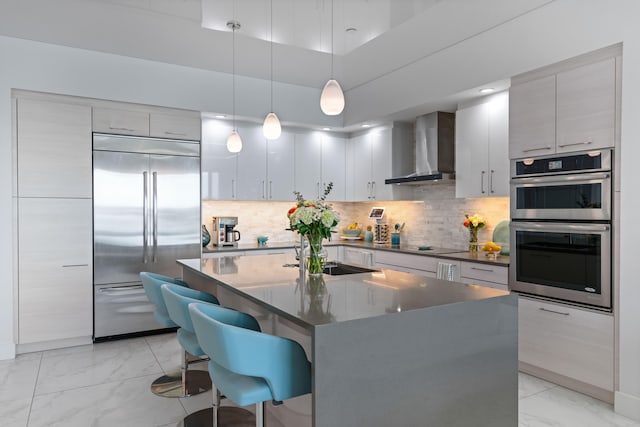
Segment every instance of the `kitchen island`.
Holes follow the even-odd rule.
[[[299,275],[293,255],[272,255],[227,257],[178,261],[183,266],[183,277],[192,287],[217,295],[223,305],[249,313],[257,318],[264,332],[294,339],[302,345],[312,363],[313,394],[288,401],[279,406],[268,405],[268,410],[286,426],[332,427],[337,426],[517,426],[517,298],[501,290],[429,278],[391,270],[384,270],[341,276],[325,276],[314,280]]]

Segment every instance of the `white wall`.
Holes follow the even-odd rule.
[[[635,167],[634,160],[640,157],[640,100],[640,32],[637,28],[640,4],[637,0],[618,0],[611,2],[596,0],[556,0],[532,12],[349,91],[347,95],[347,123],[354,123],[361,119],[380,117],[392,112],[410,108],[439,93],[454,93],[622,41],[624,45],[622,123],[621,260],[621,278],[619,358],[619,389],[616,395],[616,409],[640,420],[640,303],[640,284],[634,267],[640,231],[636,225],[636,212],[640,212],[640,202],[635,186],[640,180],[640,168]],[[228,76],[191,69],[0,37],[0,152],[0,358],[12,355],[11,229],[10,91],[12,87],[213,111],[219,111],[218,96],[230,97]],[[302,96],[308,89],[295,90],[290,104],[284,99],[282,117],[294,117],[314,123],[317,96]],[[245,92],[238,108],[260,118],[267,110],[263,107],[252,108],[255,100]],[[259,87],[259,82],[247,79],[246,86]],[[237,88],[245,87],[245,81],[239,78]]]

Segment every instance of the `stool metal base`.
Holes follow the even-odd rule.
[[[228,406],[223,406],[218,409],[218,427],[255,427],[255,415],[251,412],[243,408]],[[177,424],[177,427],[211,427],[213,420],[213,408],[208,408],[190,414]]]
[[[212,386],[210,377],[208,371],[194,370],[187,370],[186,384],[183,387],[182,379],[182,375],[181,371],[174,372],[156,379],[151,386],[151,391],[158,396],[173,398],[181,398],[199,394],[211,390]]]

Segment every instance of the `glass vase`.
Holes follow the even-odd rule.
[[[311,233],[306,236],[309,243],[309,247],[305,249],[306,261],[306,268],[309,276],[322,276],[326,261],[328,257],[328,252],[323,247],[323,237],[319,234]]]
[[[470,228],[469,229],[469,252],[472,253],[477,253],[478,251],[478,229]]]

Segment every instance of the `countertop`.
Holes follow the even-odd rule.
[[[368,243],[361,240],[335,240],[324,243],[327,246],[339,245],[364,249],[370,249],[424,256],[429,256],[454,260],[464,261],[503,266],[509,266],[510,260],[509,256],[500,255],[494,260],[487,257],[484,252],[480,251],[476,254],[472,254],[467,251],[461,251],[457,249],[433,247],[429,250],[419,250],[417,245],[408,245],[392,246],[389,244],[384,244]],[[268,242],[267,245],[260,246],[255,243],[247,243],[236,246],[225,246],[221,247],[209,246],[203,248],[203,254],[224,252],[261,250],[274,249],[293,248],[294,242]]]
[[[296,263],[294,254],[275,254],[276,255],[234,256],[218,258],[178,260],[179,264],[204,276],[213,279],[214,283],[271,310],[275,309],[281,315],[306,328],[358,319],[374,317],[387,314],[505,296],[508,292],[487,287],[435,279],[383,268],[373,272],[338,276],[323,275],[318,279],[301,278],[298,268],[287,266]]]

